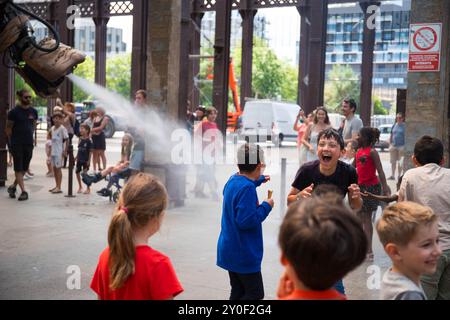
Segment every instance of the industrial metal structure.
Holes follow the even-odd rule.
[[[176,75],[178,79],[176,115],[181,119],[186,115],[187,102],[189,98],[191,107],[198,105],[199,97],[193,82],[194,75],[198,74],[200,61],[196,60],[189,62],[189,55],[200,55],[200,28],[203,15],[208,11],[216,11],[216,21],[214,45],[214,59],[213,104],[219,111],[217,122],[221,130],[225,133],[227,120],[231,11],[237,9],[242,17],[242,57],[240,89],[241,106],[245,107],[245,98],[251,96],[252,76],[253,21],[258,9],[281,7],[295,7],[301,17],[299,54],[298,93],[297,102],[307,113],[323,103],[324,95],[326,40],[328,4],[358,2],[364,15],[364,24],[362,46],[361,79],[359,111],[365,125],[370,125],[375,29],[369,27],[367,21],[373,13],[373,6],[380,6],[381,0],[227,0],[179,0],[176,5],[180,8],[178,49],[179,68]],[[58,28],[62,42],[74,46],[74,31],[65,27],[67,16],[67,8],[72,5],[77,5],[81,10],[81,17],[91,17],[96,25],[95,70],[95,82],[105,86],[106,78],[106,44],[107,24],[110,17],[122,15],[133,15],[133,33],[131,93],[138,89],[148,89],[152,97],[149,79],[152,75],[149,70],[168,73],[167,67],[160,67],[157,62],[152,70],[149,62],[156,49],[152,47],[152,41],[171,33],[167,30],[164,35],[158,34],[163,24],[152,27],[153,20],[160,18],[152,13],[154,8],[159,9],[164,6],[170,6],[174,1],[147,0],[113,1],[109,0],[61,0],[25,3],[32,11]],[[7,110],[14,105],[14,72],[0,64],[0,165],[0,185],[4,185],[6,177],[6,140],[3,129]],[[61,88],[62,101],[72,101],[72,84],[66,79]],[[193,66],[188,68],[190,62]],[[171,12],[169,7],[166,12]]]

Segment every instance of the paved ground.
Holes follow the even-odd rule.
[[[25,182],[30,192],[30,200],[21,203],[8,197],[5,188],[0,188],[0,285],[0,299],[96,299],[95,295],[88,287],[96,266],[98,257],[107,244],[107,228],[114,206],[105,198],[95,195],[78,195],[74,198],[50,194],[47,190],[53,186],[53,178],[45,178],[44,133],[40,132],[31,167],[35,175],[34,179]],[[185,291],[180,295],[179,299],[227,299],[229,294],[228,273],[215,266],[216,243],[220,228],[221,202],[195,199],[189,192],[184,208],[169,209],[161,231],[150,239],[150,245],[168,255],[171,259]],[[282,270],[279,261],[279,252],[277,237],[282,215],[279,198],[280,170],[272,172],[272,182],[259,188],[260,199],[264,197],[268,188],[273,189],[276,207],[263,225],[265,250],[263,262],[263,275],[267,299],[274,299],[279,275]],[[389,263],[375,235],[374,240],[375,262],[373,267],[366,262],[346,277],[344,281],[349,299],[377,299],[379,293],[376,289],[378,267],[383,272]],[[287,189],[292,181],[297,169],[295,148],[291,145],[277,149],[281,157],[287,158]],[[107,155],[110,164],[119,160],[120,146],[120,132],[107,141],[108,150]],[[229,175],[236,170],[231,166],[219,166],[217,170],[217,178],[221,189]],[[71,283],[73,272],[72,265],[81,270],[81,287],[69,290],[67,283]],[[193,168],[187,171],[187,190],[191,190],[195,181]],[[390,176],[390,167],[387,153],[381,153],[386,175]],[[63,190],[67,192],[67,171],[63,170]],[[93,191],[104,187],[102,182]],[[13,178],[10,169],[7,177]],[[396,187],[390,182],[392,191]]]

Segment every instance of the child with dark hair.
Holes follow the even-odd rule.
[[[305,199],[290,206],[280,228],[279,243],[282,252],[281,257],[281,262],[285,268],[284,273],[280,280],[278,291],[279,299],[294,300],[345,300],[346,296],[336,291],[333,287],[337,281],[353,270],[364,261],[367,249],[367,240],[358,220],[353,213],[342,205],[334,204],[313,195],[313,198]]]
[[[421,278],[421,282],[426,295],[429,300],[439,299],[450,300],[450,193],[450,170],[441,166],[444,164],[444,147],[441,141],[435,137],[427,136],[423,136],[416,142],[412,159],[416,167],[407,171],[403,177],[399,192],[399,201],[412,201],[431,208],[438,217],[439,240],[443,253],[439,259],[436,272],[431,275],[425,275]]]
[[[344,147],[343,139],[335,129],[330,128],[320,132],[318,136],[318,147],[317,154],[319,159],[305,164],[299,169],[297,173],[287,200],[289,205],[290,204],[300,199],[310,197],[314,188],[321,184],[332,184],[338,187],[343,198],[348,193],[350,207],[355,210],[359,210],[362,205],[362,201],[357,183],[357,174],[354,167],[339,160],[343,153]]]
[[[93,146],[90,137],[90,129],[89,125],[85,124],[80,124],[80,136],[78,144],[78,149],[76,159],[76,175],[79,187],[77,194],[78,193],[90,194],[90,185],[87,185],[87,189],[83,191],[80,172],[86,173],[89,169],[90,164],[91,152]]]
[[[358,178],[358,182],[361,192],[369,192],[376,195],[390,195],[390,190],[388,186],[379,155],[374,146],[378,139],[379,135],[379,130],[369,127],[364,127],[359,131],[359,135],[357,139],[358,145],[358,150],[355,157],[355,161]],[[363,227],[368,239],[368,248],[367,257],[368,261],[373,261],[372,239],[373,235],[372,217],[379,204],[377,200],[366,197],[363,200],[363,204],[362,209],[358,213],[361,219]],[[377,177],[376,172],[378,173],[379,178]]]
[[[217,250],[217,265],[228,271],[230,280],[231,288],[230,300],[256,300],[263,299],[264,295],[263,281],[261,271],[261,265],[263,253],[262,223],[271,211],[274,205],[273,199],[267,199],[260,204],[257,197],[256,188],[270,179],[270,177],[262,175],[265,165],[262,151],[258,145],[246,144],[239,148],[237,156],[239,172],[231,176],[225,186],[223,192],[224,197],[222,211],[221,230],[218,241]]]

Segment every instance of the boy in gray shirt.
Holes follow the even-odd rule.
[[[425,294],[420,283],[420,277],[424,274],[431,274],[436,271],[438,260],[442,252],[439,243],[439,234],[437,217],[430,208],[413,202],[405,201],[387,207],[377,224],[376,229],[385,251],[392,261],[392,266],[384,275],[382,280],[380,296],[382,300],[426,300]]]

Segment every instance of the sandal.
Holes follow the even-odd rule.
[[[52,193],[53,191],[57,190],[57,187],[54,187],[54,188],[47,190]]]
[[[59,190],[55,188],[56,189],[50,192],[53,194],[59,194],[64,192],[61,190]]]

